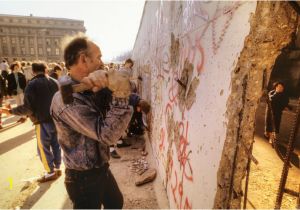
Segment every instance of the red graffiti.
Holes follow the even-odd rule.
[[[173,103],[177,104],[176,99],[178,95],[178,93],[174,94],[174,90],[176,89],[177,85],[175,84],[173,78],[171,81],[171,86],[169,90],[169,99],[171,103]]]
[[[178,182],[177,177],[177,173],[178,172],[174,171],[175,179],[175,185],[174,187],[171,183],[172,195],[173,193],[173,198],[176,204],[177,204],[176,194],[175,193],[177,188]]]
[[[163,128],[161,128],[160,137],[160,141],[161,143],[159,145],[159,149],[161,152],[164,148],[165,134],[165,132]]]
[[[189,201],[187,197],[185,200],[185,203],[183,208],[186,209],[192,209],[192,206]]]
[[[203,67],[205,62],[205,53],[203,48],[201,44],[201,37],[202,33],[198,33],[195,37],[195,43],[192,42],[190,35],[187,35],[186,42],[184,47],[181,53],[182,53],[181,62],[184,62],[186,58],[189,62],[195,64],[198,75],[203,71]],[[196,59],[198,61],[195,63]]]

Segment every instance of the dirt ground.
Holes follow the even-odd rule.
[[[247,208],[274,208],[278,189],[280,180],[283,163],[276,154],[272,147],[268,142],[261,138],[256,136],[253,151],[253,155],[259,160],[259,165],[251,164],[251,170],[249,179],[248,200]],[[290,189],[298,191],[298,187],[300,183],[299,176],[300,178],[300,171],[298,168],[292,167],[289,172],[286,186]],[[287,209],[295,209],[298,200],[294,197],[284,193],[282,204],[282,208]]]
[[[260,162],[256,166],[252,161],[249,179],[248,199],[247,208],[274,208],[279,185],[282,171],[283,163],[278,156],[267,140],[263,138],[264,124],[264,108],[265,107],[261,106],[258,111],[257,115],[256,126],[256,130],[255,141],[253,149],[253,154],[255,158]],[[300,182],[300,168],[292,167],[289,171],[286,187],[293,190],[298,191],[299,186]],[[297,201],[296,197],[291,196],[285,193],[283,197],[282,204],[281,208],[288,209],[296,209]],[[281,125],[287,127],[291,127],[291,121],[293,118],[293,113],[284,112],[283,119]],[[281,135],[279,136],[279,140],[282,140],[282,136],[288,136],[288,129],[280,129]]]
[[[4,117],[4,129],[0,131],[0,166],[1,170],[0,181],[1,185],[0,190],[0,209],[14,208],[29,209],[44,209],[48,208],[61,209],[69,209],[73,207],[67,195],[63,182],[64,178],[64,174],[57,180],[50,182],[39,184],[35,181],[37,177],[43,173],[43,167],[37,155],[35,133],[34,128],[29,120],[22,124],[17,124],[13,123],[20,117]],[[110,167],[119,185],[124,197],[124,208],[131,209],[131,208],[146,209],[169,208],[166,193],[158,174],[153,182],[137,187],[135,184],[135,179],[139,175],[131,171],[132,160],[141,158],[141,150],[144,146],[147,135],[145,137],[128,139],[134,144],[130,147],[122,148],[117,148],[122,159],[111,159]],[[149,164],[149,168],[154,168],[155,166],[151,150],[148,144],[145,149],[150,153],[146,156],[146,160]]]

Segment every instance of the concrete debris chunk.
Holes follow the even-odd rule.
[[[140,176],[137,177],[135,183],[136,186],[140,186],[146,183],[153,181],[156,177],[156,170],[154,169],[149,169],[149,170],[145,172],[145,173]]]

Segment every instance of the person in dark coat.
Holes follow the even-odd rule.
[[[273,90],[271,90],[268,94],[268,99],[270,103],[271,107],[271,110],[268,105],[267,108],[265,122],[265,131],[264,135],[268,140],[271,136],[272,132],[274,132],[279,133],[280,125],[281,121],[282,113],[285,108],[288,108],[289,99],[285,89],[285,85],[281,82],[275,82],[273,85]],[[271,112],[272,111],[273,112],[274,120],[275,127],[273,127]]]
[[[2,126],[2,107],[4,95],[5,89],[5,81],[3,77],[2,76],[1,74],[0,77],[0,129],[4,128]]]
[[[58,90],[58,85],[57,81],[49,77],[45,74],[47,67],[42,61],[38,63],[32,63],[32,69],[34,76],[29,82],[25,90],[24,104],[23,104],[11,109],[3,109],[1,110],[7,114],[10,114],[23,116],[28,115],[35,126],[37,142],[38,153],[40,157],[42,163],[46,171],[45,175],[41,177],[36,181],[40,182],[44,182],[53,180],[57,178],[61,173],[60,169],[61,161],[61,149],[58,142],[56,128],[50,113],[50,106],[54,95]]]
[[[21,66],[20,62],[13,62],[10,67],[12,72],[7,76],[7,93],[15,99],[17,106],[19,106],[23,104],[24,96],[24,92],[26,85],[26,80],[25,76],[22,72],[21,70]],[[20,122],[22,123],[26,121],[26,117],[22,117],[16,122]]]

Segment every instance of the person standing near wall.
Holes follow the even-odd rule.
[[[7,114],[22,115],[26,115],[30,117],[31,121],[35,124],[36,128],[36,134],[38,147],[38,153],[46,171],[45,175],[38,179],[39,182],[44,182],[56,179],[61,173],[60,169],[61,161],[61,150],[57,138],[57,134],[54,123],[51,117],[50,112],[50,107],[53,96],[58,90],[58,86],[57,81],[45,75],[46,70],[47,66],[43,63],[32,63],[32,69],[34,76],[30,81],[25,89],[24,98],[24,104],[11,109],[3,108],[3,112]]]
[[[105,209],[120,209],[123,205],[123,196],[114,177],[109,168],[109,145],[115,144],[127,127],[132,114],[132,109],[124,102],[129,100],[123,95],[112,94],[112,102],[109,110],[104,118],[95,98],[96,96],[95,92],[107,87],[108,83],[107,73],[102,70],[97,70],[103,65],[101,52],[99,47],[85,36],[77,36],[68,43],[64,50],[64,58],[66,66],[69,70],[69,75],[61,78],[61,82],[67,81],[73,84],[84,83],[90,87],[92,91],[86,91],[72,94],[74,101],[70,104],[64,104],[62,99],[61,92],[56,93],[52,100],[51,111],[58,133],[58,139],[64,153],[63,159],[66,167],[65,174],[65,183],[66,189],[75,209],[100,209],[102,204]],[[124,81],[122,90],[127,85],[129,81]],[[118,87],[123,85],[119,82]],[[130,93],[130,90],[125,91]]]
[[[275,82],[273,85],[273,90],[271,90],[268,94],[268,99],[270,103],[271,107],[267,106],[266,112],[265,123],[265,130],[264,135],[267,139],[271,139],[272,132],[274,132],[279,133],[280,125],[281,121],[282,113],[285,108],[288,108],[289,99],[285,89],[285,85],[281,82]],[[272,111],[273,112],[274,120],[275,127],[273,127],[271,112]]]

